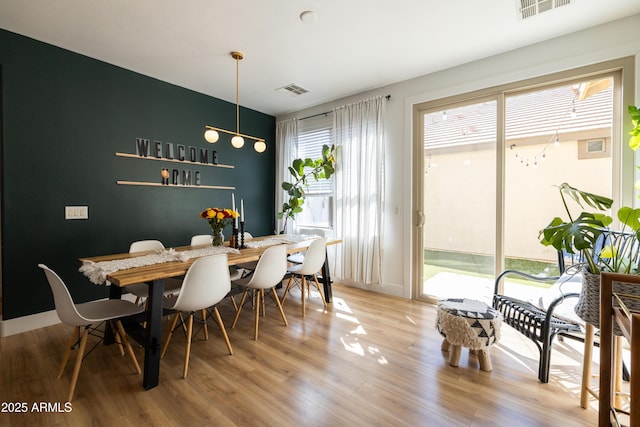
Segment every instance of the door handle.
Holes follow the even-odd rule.
[[[421,211],[416,211],[417,219],[417,227],[422,227],[424,224],[426,219],[424,213]]]

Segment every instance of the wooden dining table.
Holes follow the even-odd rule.
[[[133,332],[132,336],[140,341],[145,350],[144,354],[143,387],[148,390],[159,385],[160,358],[162,330],[164,279],[184,276],[190,267],[197,258],[192,258],[186,261],[175,261],[130,268],[107,274],[106,279],[111,283],[109,299],[120,299],[127,286],[138,283],[146,283],[149,287],[145,325],[144,329],[138,327],[138,333]],[[257,261],[269,246],[264,246],[257,248],[241,248],[238,253],[227,253],[229,266],[248,262]],[[87,257],[78,259],[81,263],[119,260],[147,255],[153,252],[142,252],[133,254],[126,253]],[[321,278],[327,303],[332,302],[332,293],[329,263],[327,257],[321,271]],[[287,243],[287,253],[291,254],[304,251],[314,239],[309,238],[293,243]],[[206,247],[207,246],[186,246],[174,248],[175,251],[183,251]],[[273,238],[282,238],[280,235],[256,237],[251,241],[258,241]],[[327,239],[327,245],[334,245],[340,243],[340,239]]]

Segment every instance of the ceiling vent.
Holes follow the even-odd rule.
[[[290,84],[288,85],[275,90],[276,91],[294,96],[296,96],[304,94],[308,92],[310,92],[309,91],[295,84]]]
[[[576,0],[518,0],[520,17],[523,19],[527,19],[532,17],[540,13],[544,12],[563,6],[569,5]]]

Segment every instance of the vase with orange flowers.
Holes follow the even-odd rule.
[[[208,222],[212,230],[213,237],[212,242],[213,246],[222,246],[224,242],[224,236],[222,231],[226,225],[231,224],[234,219],[238,217],[238,212],[231,209],[215,208],[207,208],[201,212],[199,216]]]

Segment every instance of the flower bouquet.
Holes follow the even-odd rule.
[[[227,225],[231,223],[234,219],[238,217],[238,212],[231,209],[213,208],[207,208],[198,215],[207,221],[212,229],[213,237],[213,246],[222,246],[224,242],[224,236],[222,233],[223,228]]]

